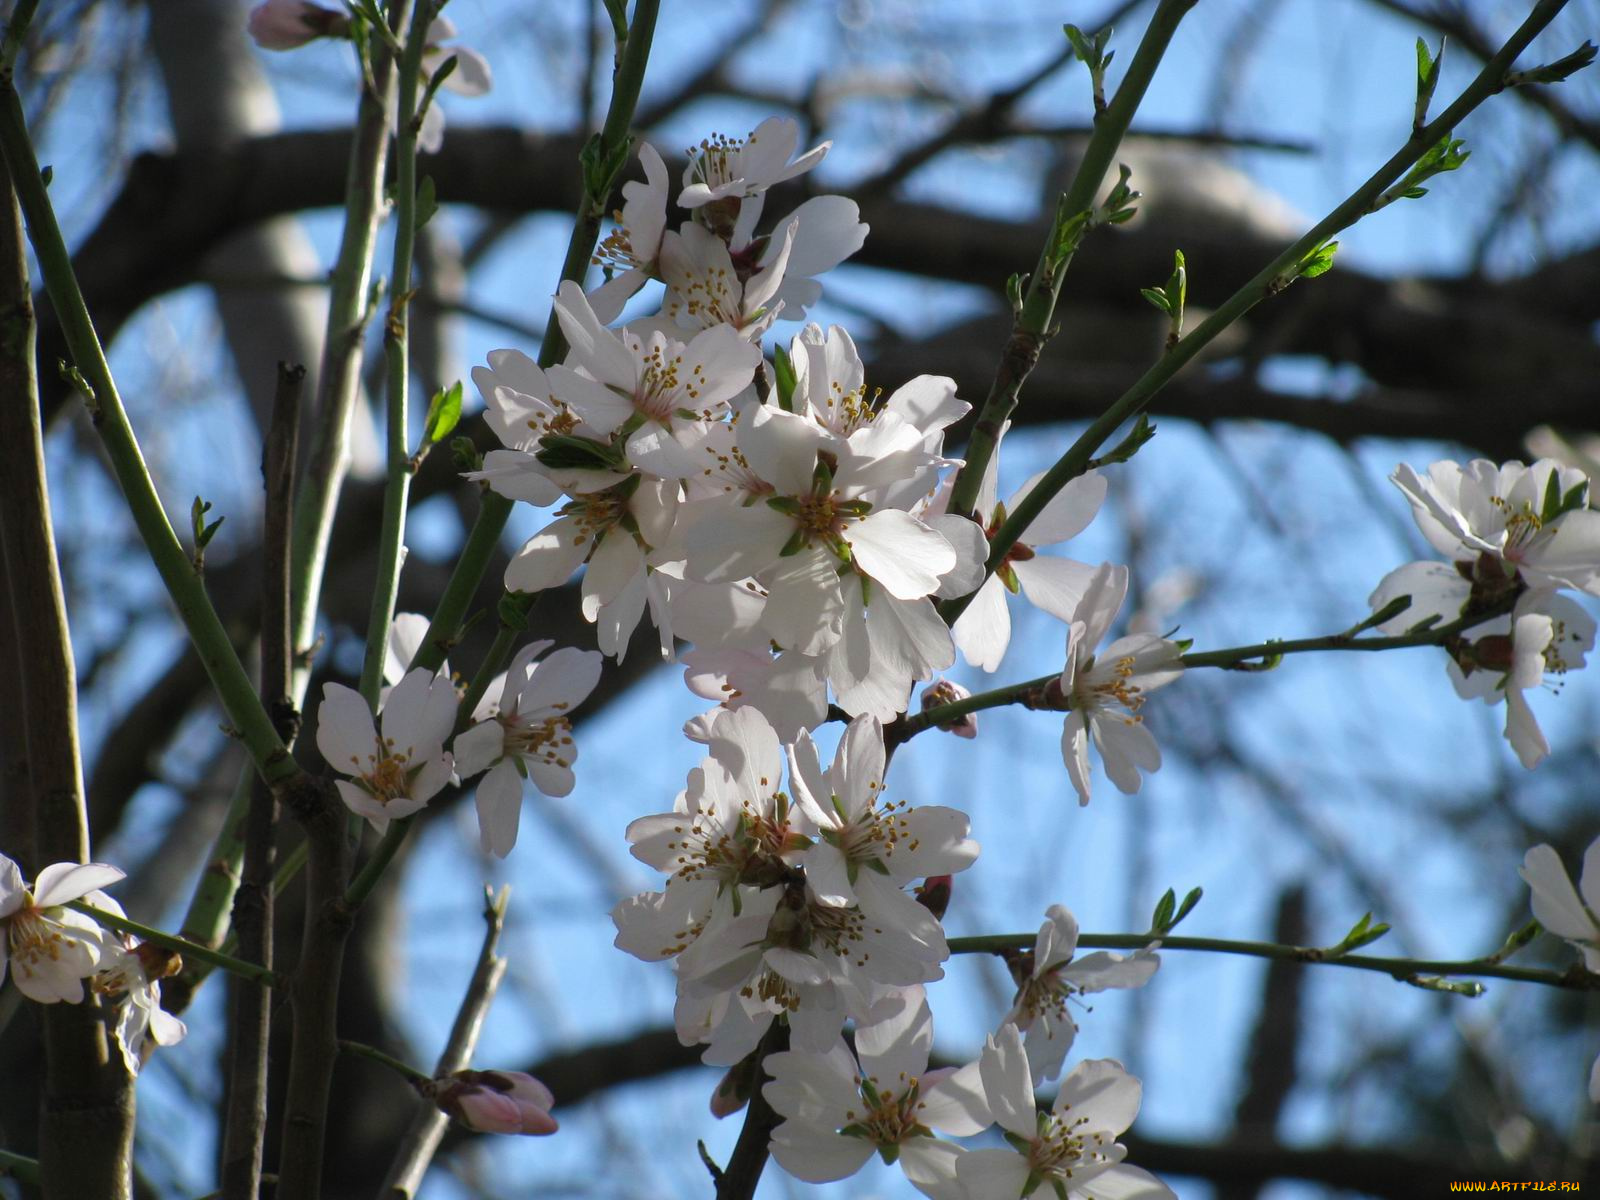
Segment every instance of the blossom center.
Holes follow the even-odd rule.
[[[1039,1133],[1031,1145],[1028,1160],[1030,1168],[1044,1179],[1069,1180],[1079,1167],[1100,1165],[1110,1161],[1109,1157],[1100,1148],[1111,1142],[1104,1130],[1082,1130],[1089,1121],[1089,1117],[1079,1117],[1070,1121],[1064,1120],[1064,1114],[1041,1113],[1039,1117]]]

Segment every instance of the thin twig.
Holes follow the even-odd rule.
[[[280,363],[262,465],[265,490],[261,611],[261,696],[286,743],[294,739],[296,719],[293,703],[293,652],[290,609],[292,508],[298,419],[305,367]],[[267,1082],[271,992],[268,987],[234,987],[229,1028],[229,1063],[221,1174],[222,1189],[227,1200],[258,1200],[267,1112]],[[273,792],[257,781],[252,790],[244,834],[242,875],[232,909],[240,956],[270,971],[273,965],[273,881],[278,804]]]
[[[762,1040],[756,1085],[748,1103],[745,1121],[731,1157],[716,1182],[716,1200],[751,1200],[768,1157],[771,1135],[781,1119],[764,1095],[764,1082],[771,1077],[765,1071],[766,1060],[772,1054],[787,1050],[789,1045],[789,1026],[776,1018]]]
[[[1454,977],[1496,978],[1577,991],[1600,991],[1600,975],[1585,971],[1579,963],[1564,971],[1508,966],[1491,958],[1464,960],[1437,960],[1340,954],[1321,948],[1239,940],[1118,933],[1080,935],[1077,945],[1083,948],[1137,950],[1159,944],[1160,951],[1201,951],[1300,963],[1339,966],[1385,974],[1398,981],[1434,990],[1446,990],[1469,995],[1478,995],[1478,991],[1436,987],[1429,981]],[[949,944],[951,954],[994,953],[1031,948],[1035,943],[1036,933],[953,938]]]
[[[506,970],[507,960],[496,955],[509,899],[509,889],[503,887],[497,895],[486,894],[484,914],[486,929],[477,964],[453,1024],[446,1046],[436,1065],[434,1077],[439,1079],[469,1067],[487,1013]],[[423,1099],[405,1133],[378,1194],[384,1200],[410,1200],[415,1196],[448,1125],[448,1118],[430,1101]]]

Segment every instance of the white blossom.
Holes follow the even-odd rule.
[[[19,992],[38,1003],[79,1002],[83,995],[82,981],[94,973],[106,949],[106,936],[94,919],[64,906],[124,877],[124,871],[107,864],[56,863],[41,870],[30,890],[14,861],[0,853],[0,959],[0,984],[4,981],[8,965]]]
[[[1555,849],[1547,844],[1536,845],[1527,852],[1519,874],[1530,885],[1532,906],[1535,917],[1548,932],[1565,939],[1581,952],[1586,970],[1600,974],[1600,837],[1587,848],[1584,858],[1579,888],[1575,888]]]
[[[1067,640],[1066,665],[1060,678],[1060,691],[1070,705],[1062,736],[1063,757],[1081,802],[1086,805],[1090,797],[1088,742],[1092,738],[1112,782],[1125,794],[1137,793],[1141,785],[1141,771],[1154,772],[1162,763],[1159,748],[1143,721],[1142,711],[1146,694],[1174,681],[1182,673],[1181,650],[1174,642],[1144,632],[1117,639],[1097,654],[1096,648],[1110,627],[1127,593],[1128,568],[1103,563],[1091,578],[1072,616]]]
[[[987,1108],[1006,1134],[1012,1149],[978,1149],[959,1157],[955,1166],[968,1200],[1017,1200],[1048,1185],[1053,1194],[1077,1200],[1177,1200],[1173,1192],[1149,1173],[1124,1163],[1127,1148],[1115,1139],[1132,1124],[1142,1100],[1142,1084],[1113,1059],[1083,1061],[1065,1077],[1049,1113],[1037,1110],[1027,1058],[1015,1027],[1007,1025],[988,1038],[979,1063]]]
[[[798,124],[789,118],[774,116],[765,120],[743,140],[714,134],[689,151],[689,162],[683,178],[684,187],[676,202],[683,208],[694,209],[719,200],[755,198],[775,184],[811,170],[825,155],[832,142],[824,142],[791,161],[799,139]]]
[[[452,779],[453,757],[442,748],[455,722],[458,695],[449,678],[419,668],[406,674],[388,693],[380,713],[381,737],[368,706],[357,691],[336,683],[324,684],[323,700],[317,711],[317,745],[330,767],[353,778],[335,781],[344,803],[382,834],[390,821],[415,814]]]
[[[525,779],[530,780],[541,793],[556,798],[570,793],[576,781],[572,769],[577,753],[571,735],[571,711],[585,700],[600,678],[602,657],[598,652],[565,647],[539,662],[534,660],[554,643],[547,640],[531,643],[518,652],[507,670],[498,703],[485,718],[458,736],[453,743],[456,770],[463,779],[488,771],[477,787],[475,799],[483,851],[504,858],[516,842]]]

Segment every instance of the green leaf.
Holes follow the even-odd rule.
[[[1203,888],[1195,887],[1188,892],[1168,926],[1169,930],[1184,920],[1189,913],[1197,906],[1203,896]]]
[[[527,630],[530,615],[538,597],[537,593],[506,591],[501,596],[497,606],[497,618],[502,627],[515,631]]]
[[[1588,67],[1596,58],[1597,48],[1594,43],[1586,40],[1579,49],[1554,62],[1538,66],[1525,71],[1514,71],[1507,74],[1505,84],[1508,88],[1533,84],[1550,84],[1562,82],[1578,71]]]
[[[471,437],[460,436],[452,439],[450,446],[453,461],[460,472],[474,472],[482,469],[482,457]]]
[[[1176,909],[1176,898],[1175,891],[1169,887],[1155,906],[1150,925],[1151,930],[1158,933],[1163,932],[1170,926]]]
[[[1068,23],[1063,26],[1063,30],[1073,49],[1075,58],[1079,61],[1088,65],[1096,59],[1096,54],[1093,45],[1076,25]]]
[[[618,470],[622,464],[621,455],[612,447],[586,438],[569,435],[546,434],[539,439],[540,448],[534,456],[546,466],[557,469]]]
[[[1424,39],[1419,37],[1416,44],[1417,64],[1416,98],[1414,112],[1414,128],[1420,128],[1425,124],[1427,111],[1439,81],[1446,42],[1442,37],[1437,55],[1431,57]]]
[[[424,175],[418,184],[415,208],[415,228],[421,230],[438,211],[435,183],[430,175]]]
[[[447,388],[435,393],[430,401],[425,420],[423,443],[426,447],[440,442],[454,430],[460,420],[463,394],[463,383],[458,379]]]
[[[1028,277],[1026,273],[1013,273],[1006,282],[1006,295],[1013,314],[1020,314],[1023,307],[1023,293]]]
[[[1141,288],[1141,294],[1146,300],[1163,313],[1170,315],[1171,307],[1164,289],[1156,288]]]
[[[1337,241],[1330,241],[1317,248],[1303,259],[1299,268],[1299,275],[1304,278],[1315,278],[1331,270],[1339,244]]]
[[[1559,470],[1551,469],[1541,505],[1540,519],[1541,523],[1548,524],[1556,519],[1561,513],[1562,498],[1560,488]]]

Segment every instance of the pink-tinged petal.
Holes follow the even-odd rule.
[[[608,385],[564,365],[550,367],[548,374],[552,391],[598,435],[609,435],[636,413],[633,398],[634,386],[632,382]],[[613,387],[625,388],[625,394],[619,394]]]
[[[913,986],[905,989],[898,998],[899,1004],[886,1017],[856,1031],[856,1048],[863,1075],[871,1079],[880,1091],[889,1090],[901,1093],[926,1071],[932,1045],[933,1031],[931,1014],[923,987]]]
[[[974,1062],[948,1073],[922,1092],[920,1122],[952,1136],[962,1137],[975,1135],[994,1123],[987,1097],[979,1062]]]
[[[459,697],[450,680],[425,669],[410,671],[390,692],[379,716],[384,739],[396,751],[408,756],[413,767],[422,759],[437,756],[454,725]]]
[[[773,1156],[790,1175],[805,1182],[829,1182],[848,1177],[858,1171],[874,1153],[875,1145],[863,1138],[845,1137],[789,1121],[780,1126],[773,1136],[771,1146]]]
[[[694,581],[706,583],[729,583],[759,574],[776,563],[796,527],[792,519],[759,502],[748,507],[727,507],[713,520],[703,520],[690,528],[685,538],[688,574]]]
[[[516,842],[523,796],[522,779],[509,759],[498,764],[477,785],[475,803],[480,829],[480,843],[484,852],[503,858],[507,856]]]
[[[1096,747],[1100,752],[1106,773],[1116,787],[1125,794],[1137,794],[1142,783],[1141,770],[1148,773],[1159,769],[1161,762],[1160,748],[1146,726],[1134,718],[1105,713],[1095,713],[1090,716],[1090,727]]]
[[[1549,755],[1550,747],[1537,722],[1522,690],[1514,687],[1508,687],[1506,693],[1507,711],[1505,729],[1505,737],[1515,751],[1522,766],[1531,770]]]
[[[1021,541],[1030,546],[1052,545],[1074,538],[1089,525],[1103,503],[1108,485],[1105,477],[1094,470],[1072,480],[1056,494],[1023,533]],[[1007,503],[1007,512],[1014,511],[1044,476],[1042,472],[1027,481]]]
[[[1532,890],[1532,909],[1537,920],[1548,931],[1564,938],[1580,941],[1590,941],[1600,936],[1600,927],[1583,903],[1556,851],[1550,845],[1539,845],[1528,850],[1519,873]]]
[[[759,405],[750,410],[738,428],[738,444],[750,466],[760,478],[773,485],[779,495],[798,496],[810,493],[817,452],[826,442],[827,436],[823,429],[797,414],[785,412],[771,405]]]
[[[1068,962],[1075,952],[1080,927],[1073,914],[1061,904],[1053,904],[1047,908],[1046,920],[1041,926],[1035,941],[1035,956],[1034,977],[1040,976],[1044,971]]]
[[[1094,573],[1094,569],[1077,561],[1042,554],[1028,560],[1018,561],[1011,564],[1026,597],[1036,607],[1064,621],[1071,621]]]
[[[1073,983],[1077,990],[1085,993],[1143,986],[1155,975],[1160,965],[1159,956],[1151,951],[1141,950],[1129,956],[1107,951],[1092,953],[1064,968],[1061,973],[1062,978]]]
[[[951,629],[955,643],[971,666],[987,672],[994,672],[1001,664],[1011,636],[1011,623],[1008,610],[1007,591],[999,576],[991,576],[985,581]]]
[[[348,774],[362,774],[373,760],[377,747],[377,735],[371,710],[358,691],[335,683],[326,683],[322,701],[317,710],[317,747],[328,765],[335,770]]]
[[[578,284],[568,279],[560,285],[554,307],[562,330],[571,348],[566,363],[570,366],[580,366],[601,383],[615,386],[632,395],[639,374],[637,362],[618,337],[599,322]]]
[[[385,804],[354,784],[346,780],[336,780],[335,785],[345,805],[354,813],[367,819],[380,834],[386,831],[389,817]]]
[[[840,638],[845,601],[837,570],[837,560],[828,550],[816,548],[782,559],[762,577],[768,588],[768,599],[760,621],[762,629],[781,647],[801,654],[818,655],[831,648]]]
[[[987,1105],[994,1121],[1007,1131],[1028,1139],[1035,1138],[1038,1129],[1032,1078],[1020,1034],[1015,1025],[1007,1022],[995,1034],[988,1036],[979,1062],[980,1074]]]
[[[1582,865],[1579,888],[1583,898],[1592,912],[1600,912],[1600,838],[1596,838],[1586,850]]]
[[[908,679],[927,679],[954,663],[955,647],[948,630],[930,599],[901,600],[891,595],[876,594],[866,609],[866,622],[871,641],[873,671]]]
[[[572,517],[561,517],[530,538],[514,555],[505,572],[505,585],[509,591],[536,592],[564,584],[582,564],[590,551],[593,534]]]
[[[1177,1200],[1175,1193],[1157,1178],[1141,1168],[1119,1163],[1097,1174],[1082,1187],[1083,1193],[1092,1200]]]
[[[99,863],[80,864],[74,863],[58,863],[45,867],[40,871],[32,889],[35,907],[43,909],[57,906],[79,899],[94,890],[109,886],[125,877],[125,872],[115,866]]]
[[[965,1152],[962,1148],[952,1143],[929,1137],[916,1137],[902,1143],[898,1162],[907,1179],[924,1195],[934,1200],[966,1200],[966,1191],[956,1178],[956,1163]]]
[[[488,769],[502,757],[504,743],[504,728],[498,720],[491,719],[480,722],[456,737],[453,744],[456,768],[462,779],[468,779]]]
[[[846,818],[857,819],[871,810],[884,785],[885,761],[882,725],[876,718],[866,715],[855,718],[849,725],[838,747],[831,776],[834,790],[843,804]]]
[[[26,883],[16,862],[3,854],[0,854],[0,918],[8,916],[22,906],[27,895]],[[6,939],[0,937],[0,952],[3,952]]]
[[[1063,1079],[1053,1109],[1058,1114],[1070,1111],[1074,1119],[1086,1121],[1086,1130],[1098,1130],[1119,1134],[1131,1126],[1138,1113],[1142,1098],[1142,1085],[1138,1079],[1128,1074],[1116,1059],[1085,1060]]]
[[[1011,1149],[976,1149],[962,1155],[956,1162],[958,1180],[965,1189],[968,1200],[1019,1200],[1029,1176],[1029,1165],[1022,1155]]]
[[[492,72],[489,64],[481,53],[466,46],[454,45],[440,48],[442,59],[456,58],[456,67],[441,86],[445,89],[464,97],[473,98],[486,94],[492,87]]]
[[[810,198],[792,212],[774,223],[774,229],[786,229],[792,224],[797,226],[786,272],[789,277],[814,277],[832,269],[862,248],[869,227],[859,220],[859,209],[856,202],[839,195],[824,195]],[[772,251],[771,243],[763,255],[763,264]]]
[[[1088,756],[1088,735],[1082,714],[1070,713],[1066,716],[1061,742],[1063,759],[1073,785],[1079,796],[1080,806],[1087,806],[1091,795],[1091,775]]]
[[[844,907],[858,903],[858,898],[850,881],[848,860],[839,848],[826,841],[819,841],[804,853],[802,861],[806,871],[806,882],[819,903],[834,907]]]

